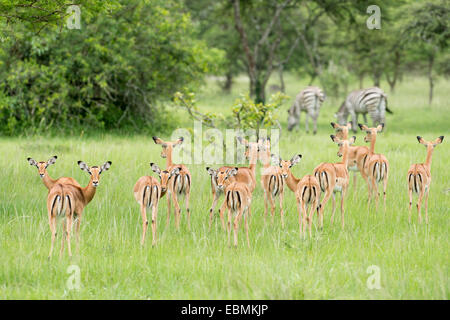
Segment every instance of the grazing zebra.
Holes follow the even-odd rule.
[[[319,88],[314,86],[309,86],[302,91],[297,95],[294,103],[288,111],[289,114],[288,119],[288,130],[291,131],[294,127],[299,125],[300,119],[300,114],[302,111],[306,113],[306,121],[305,126],[306,132],[309,132],[308,121],[308,117],[312,117],[314,125],[314,129],[313,133],[316,134],[317,130],[317,120],[319,113],[321,104],[323,103],[326,97],[325,93]]]
[[[373,123],[373,127],[376,127],[378,124],[385,123],[385,112],[393,113],[387,106],[387,96],[379,87],[373,87],[372,88],[356,90],[351,92],[341,106],[336,114],[339,124],[343,125],[347,123],[347,119],[349,115],[351,116],[352,128],[355,133],[356,131],[359,113],[363,114],[364,122],[367,123],[366,113],[369,113]]]

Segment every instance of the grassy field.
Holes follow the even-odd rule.
[[[212,231],[208,231],[208,210],[211,204],[210,181],[204,165],[189,165],[193,178],[193,190],[191,198],[192,230],[188,232],[184,213],[180,231],[175,231],[173,215],[168,227],[165,221],[167,206],[164,198],[159,211],[159,245],[152,249],[150,231],[145,248],[140,246],[141,216],[132,192],[133,185],[140,176],[151,174],[149,161],[164,166],[165,161],[160,158],[160,148],[147,136],[120,137],[100,134],[93,137],[55,137],[0,138],[0,299],[324,299],[449,299],[449,256],[450,172],[447,168],[450,151],[449,113],[450,83],[442,80],[436,84],[435,100],[431,108],[427,104],[427,81],[422,78],[405,78],[393,94],[389,94],[389,106],[395,113],[387,117],[387,129],[377,140],[376,151],[384,153],[390,161],[391,170],[387,196],[388,212],[367,210],[367,188],[359,176],[356,197],[351,182],[346,204],[346,229],[341,231],[339,217],[334,225],[330,225],[331,202],[325,210],[325,226],[322,232],[313,230],[313,239],[299,239],[294,195],[288,190],[285,198],[286,228],[282,230],[278,214],[273,225],[263,223],[263,197],[259,179],[253,200],[250,233],[251,249],[245,247],[245,233],[241,228],[238,249],[227,248],[225,234],[216,218]],[[95,197],[85,210],[82,231],[81,253],[70,260],[66,255],[59,261],[60,232],[57,239],[53,261],[46,260],[50,244],[50,233],[47,221],[46,200],[47,190],[41,182],[36,167],[30,167],[26,160],[29,155],[39,161],[56,154],[59,160],[47,170],[52,177],[71,176],[85,186],[90,177],[76,166],[77,159],[92,165],[102,165],[107,159],[112,161],[111,169],[103,174]],[[322,161],[338,161],[336,145],[328,138],[332,131],[329,124],[341,101],[328,99],[322,107],[317,136],[306,135],[303,130],[289,134],[285,132],[280,142],[281,156],[286,159],[297,153],[304,155],[302,161],[292,169],[297,177],[310,173]],[[430,225],[418,225],[415,210],[412,224],[408,224],[406,174],[411,163],[424,162],[427,150],[416,141],[417,134],[429,140],[445,134],[446,138],[434,151],[432,169],[433,180],[429,204]],[[239,94],[248,90],[245,78],[239,77],[230,96],[223,95],[212,79],[197,97],[202,110],[226,112]],[[70,275],[66,269],[71,265],[80,266],[81,290],[69,290],[66,283]],[[369,289],[367,269],[374,265],[380,268],[381,289]],[[287,92],[292,98],[306,83],[289,75]],[[291,100],[279,111],[284,128]],[[192,126],[183,113],[177,111],[177,118],[187,127]],[[363,144],[363,134],[359,131],[356,144]]]

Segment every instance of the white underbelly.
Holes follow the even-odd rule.
[[[348,166],[348,170],[351,171],[358,171],[357,165],[356,164],[352,166]]]
[[[334,190],[332,191],[337,192],[342,192],[342,186],[338,185],[335,185]]]

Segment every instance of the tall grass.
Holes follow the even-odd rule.
[[[210,181],[204,165],[189,165],[193,179],[193,189],[191,198],[192,230],[188,232],[184,210],[180,232],[175,231],[173,215],[168,227],[165,222],[166,198],[162,199],[158,219],[158,245],[152,249],[150,233],[145,247],[140,247],[141,216],[132,192],[133,185],[140,176],[151,174],[149,161],[164,166],[165,160],[160,158],[160,148],[147,136],[121,137],[100,134],[96,137],[26,138],[0,138],[0,299],[53,299],[102,299],[331,299],[349,298],[364,299],[447,299],[449,294],[449,241],[450,173],[447,168],[450,151],[448,139],[437,147],[433,155],[431,192],[429,204],[430,225],[417,224],[417,212],[413,209],[413,224],[408,224],[406,174],[410,164],[424,161],[427,150],[417,143],[416,134],[431,140],[443,134],[449,138],[449,83],[442,81],[436,85],[435,102],[428,107],[426,79],[406,77],[395,93],[389,95],[389,105],[395,113],[387,118],[387,130],[377,138],[376,151],[386,155],[391,165],[386,213],[367,209],[367,187],[359,176],[355,196],[352,182],[346,201],[346,228],[341,230],[339,218],[330,226],[331,202],[325,210],[325,226],[322,232],[313,229],[313,239],[299,239],[296,207],[293,194],[288,190],[285,200],[286,228],[282,231],[278,210],[274,225],[263,222],[263,199],[259,178],[253,199],[250,232],[251,249],[245,247],[245,233],[241,228],[238,249],[228,248],[225,234],[217,217],[212,230],[208,231],[208,210],[211,204]],[[28,165],[26,159],[29,155],[37,160],[46,160],[54,154],[58,155],[57,163],[47,169],[52,177],[71,176],[85,186],[90,178],[75,165],[78,159],[99,166],[107,160],[112,160],[112,168],[103,174],[95,198],[85,209],[82,227],[81,253],[69,260],[67,254],[59,261],[60,232],[57,239],[53,260],[47,260],[50,243],[50,233],[47,220],[46,201],[47,190],[41,182],[36,168]],[[309,173],[322,161],[338,161],[336,145],[329,138],[334,113],[339,106],[337,101],[329,100],[323,106],[316,137],[303,132],[284,133],[279,145],[282,158],[289,158],[296,152],[304,156],[292,172],[298,177]],[[202,110],[227,112],[239,92],[246,92],[248,83],[242,78],[238,78],[231,96],[223,95],[214,81],[209,81],[204,91],[197,96]],[[68,277],[67,266],[77,264],[81,272],[81,290],[69,290],[66,284]],[[369,290],[367,268],[373,265],[380,267],[381,289]],[[306,84],[293,76],[288,76],[288,94],[292,97]],[[284,126],[290,101],[279,112]],[[181,111],[173,112],[187,126],[192,126]],[[357,133],[357,144],[364,144],[361,133]]]

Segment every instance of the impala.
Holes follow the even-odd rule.
[[[383,182],[384,208],[386,212],[386,192],[388,180],[389,167],[389,163],[386,157],[382,154],[375,154],[374,149],[377,136],[378,133],[382,132],[384,124],[380,124],[375,128],[370,128],[365,125],[358,124],[360,128],[366,132],[366,135],[364,139],[365,142],[370,142],[370,147],[367,159],[364,164],[364,174],[366,178],[367,176],[369,194],[368,201],[369,206],[374,192],[375,199],[376,209],[378,208],[378,200],[379,196],[378,189],[378,183]]]
[[[407,175],[408,182],[409,204],[409,222],[411,222],[411,216],[412,196],[413,192],[418,194],[418,198],[417,207],[419,223],[421,223],[422,219],[421,214],[421,207],[424,194],[425,196],[425,210],[426,222],[428,225],[428,201],[429,191],[431,183],[431,166],[432,154],[434,149],[437,145],[442,143],[444,136],[440,136],[440,137],[433,141],[425,141],[422,137],[418,136],[417,137],[418,142],[423,145],[427,148],[427,155],[425,163],[415,164],[411,165]]]
[[[357,192],[357,172],[359,171],[364,179],[368,184],[367,177],[364,173],[364,165],[366,161],[369,152],[369,148],[365,146],[349,146],[348,157],[348,170],[353,172],[353,196],[355,196]],[[331,126],[335,129],[337,137],[342,140],[348,140],[348,133],[352,126],[350,122],[346,125],[339,125],[331,121]]]
[[[184,140],[182,136],[174,142],[164,141],[157,137],[153,137],[154,142],[162,146],[161,158],[166,158],[166,167],[165,171],[170,172],[174,171],[175,168],[179,168],[179,172],[175,175],[170,175],[166,188],[161,184],[163,197],[168,190],[167,205],[168,203],[167,224],[169,224],[169,220],[171,208],[171,199],[175,208],[175,220],[176,228],[179,229],[179,225],[181,213],[181,209],[178,200],[178,196],[184,195],[188,224],[188,228],[190,231],[190,211],[189,204],[191,185],[191,175],[187,167],[182,164],[173,164],[172,159],[173,148],[174,148],[183,143]]]
[[[355,142],[356,137],[354,136],[348,140],[342,140],[331,134],[332,141],[338,144],[339,148],[337,155],[342,158],[342,162],[336,163],[322,163],[314,169],[313,173],[319,183],[322,192],[325,192],[324,197],[319,205],[319,226],[323,228],[323,214],[324,208],[330,197],[332,196],[333,204],[331,219],[331,224],[333,224],[334,215],[336,207],[335,193],[340,192],[341,194],[341,217],[342,229],[345,225],[344,218],[344,199],[348,186],[349,181],[348,168],[348,154],[349,146]]]
[[[234,216],[233,227],[234,242],[234,246],[237,247],[238,237],[238,229],[240,220],[244,217],[245,229],[246,233],[247,245],[249,248],[250,246],[248,231],[248,223],[252,194],[247,184],[242,182],[234,181],[227,186],[225,190],[225,202],[228,213],[227,234],[228,232],[228,245],[230,245],[230,240],[232,216]],[[228,171],[227,175],[227,179],[232,176],[236,176],[239,168],[236,167]]]
[[[56,161],[57,157],[56,155],[52,157],[47,161],[42,161],[38,162],[31,158],[27,158],[27,160],[31,166],[36,166],[38,170],[40,176],[44,184],[49,191],[54,185],[58,183],[61,184],[71,184],[80,187],[79,183],[74,179],[70,177],[59,177],[61,178],[55,180],[50,177],[47,171],[48,166],[53,165]]]
[[[87,164],[82,161],[78,161],[79,168],[90,174],[90,180],[87,186],[84,188],[70,184],[63,184],[57,183],[51,188],[47,198],[47,204],[49,223],[52,236],[51,247],[49,257],[50,258],[52,254],[56,232],[56,217],[65,217],[65,221],[63,225],[66,227],[65,235],[68,241],[68,248],[69,256],[71,256],[70,237],[70,232],[74,218],[76,221],[77,247],[79,250],[80,228],[83,211],[86,206],[93,198],[96,192],[96,188],[98,187],[101,173],[108,170],[111,165],[111,161],[108,161],[100,167],[96,166],[88,167]],[[60,254],[61,256],[64,248],[64,236],[63,234]]]
[[[266,221],[268,206],[268,202],[270,201],[271,208],[272,224],[274,219],[275,208],[274,197],[279,197],[280,214],[281,218],[282,228],[284,228],[284,215],[283,206],[285,177],[287,179],[287,173],[284,176],[280,168],[279,158],[272,155],[270,149],[271,145],[269,139],[261,139],[259,149],[260,158],[263,164],[263,170],[261,176],[261,185],[264,191],[264,218]],[[272,167],[271,163],[271,156],[276,164]]]
[[[228,173],[232,167],[225,167],[219,168],[218,172],[226,172],[226,174],[217,175],[215,182],[219,190],[225,190],[226,186],[230,184],[230,181],[233,177],[235,182],[244,183],[247,187],[250,193],[252,194],[255,188],[256,184],[256,164],[258,156],[258,142],[249,142],[241,137],[237,137],[237,140],[246,147],[245,156],[250,159],[249,162],[250,162],[249,167],[236,167],[236,174],[230,175]],[[226,198],[224,202],[219,211],[220,216],[223,228],[225,226],[224,224],[223,213],[226,207]],[[212,215],[210,210],[210,222],[211,224]],[[248,212],[249,217],[251,217],[250,208]]]
[[[299,223],[300,237],[303,233],[305,236],[306,227],[308,223],[309,237],[311,237],[311,230],[313,213],[318,207],[320,195],[320,187],[318,182],[316,178],[312,175],[305,175],[300,181],[297,186],[297,189],[295,193],[296,199],[299,215]],[[309,207],[309,214],[307,215],[308,205]],[[303,216],[300,214],[303,213]]]
[[[140,208],[143,221],[143,231],[142,236],[141,245],[144,245],[146,232],[148,225],[147,215],[147,211],[151,209],[152,215],[152,246],[156,245],[157,229],[157,218],[158,206],[159,200],[161,196],[161,186],[157,179],[151,176],[143,176],[138,179],[135,185],[133,190],[136,201],[140,204]],[[154,166],[158,167],[152,163],[150,165],[153,171],[154,170]]]
[[[209,229],[211,229],[213,218],[214,210],[217,204],[217,202],[220,197],[224,192],[224,189],[232,182],[236,180],[235,176],[231,176],[228,178],[228,171],[234,168],[229,166],[225,166],[217,169],[209,168],[211,167],[206,167],[207,172],[211,177],[211,190],[213,198],[213,202],[209,211],[210,216],[209,223]],[[219,211],[221,219],[222,226],[225,230],[225,226],[223,217],[223,213],[225,209],[226,204],[225,201]],[[244,174],[241,170],[240,175],[242,179],[250,177]],[[224,182],[219,188],[218,184],[219,179]],[[237,174],[239,176],[239,170]]]

